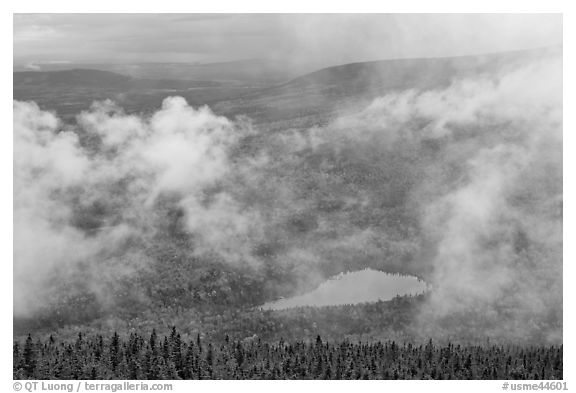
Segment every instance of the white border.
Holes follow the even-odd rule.
[[[576,389],[571,377],[574,373],[574,341],[571,335],[576,329],[571,301],[574,297],[574,284],[570,285],[570,279],[574,278],[574,247],[570,240],[573,234],[575,191],[570,169],[574,167],[574,119],[572,107],[575,101],[573,89],[565,88],[574,86],[573,69],[575,71],[573,43],[575,19],[568,1],[553,0],[541,1],[526,0],[522,1],[485,0],[474,3],[451,0],[380,2],[372,0],[325,1],[293,0],[286,2],[276,2],[261,0],[192,1],[178,0],[164,0],[160,2],[120,2],[116,0],[100,0],[96,2],[83,2],[68,0],[28,0],[14,1],[4,6],[0,21],[2,52],[6,55],[2,64],[2,82],[0,145],[1,149],[0,164],[1,184],[6,186],[0,191],[2,211],[0,231],[1,291],[3,301],[0,348],[0,389],[7,392],[12,391],[11,351],[12,339],[12,222],[13,206],[12,195],[12,96],[8,97],[8,91],[12,92],[12,64],[7,53],[12,53],[13,13],[121,12],[141,13],[156,12],[228,12],[232,13],[269,12],[376,12],[388,13],[409,12],[427,13],[482,12],[486,13],[497,12],[564,13],[564,70],[564,102],[568,103],[568,109],[565,113],[564,127],[564,157],[565,161],[564,200],[568,201],[564,216],[564,373],[569,389]],[[344,381],[338,382],[316,381],[271,382],[265,381],[188,381],[174,381],[174,391],[182,392],[197,389],[233,390],[239,392],[269,391],[270,387],[279,393],[293,393],[295,388],[308,390],[323,389],[347,390],[353,389],[438,391],[445,392],[482,392],[501,391],[502,382],[496,381]]]

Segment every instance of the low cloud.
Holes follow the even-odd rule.
[[[73,275],[80,266],[88,266],[96,271],[104,264],[110,269],[109,263],[121,249],[127,253],[126,242],[133,237],[144,241],[154,234],[158,225],[155,211],[165,198],[172,198],[173,204],[187,212],[186,226],[192,233],[208,222],[208,228],[225,227],[233,221],[237,205],[223,194],[215,202],[217,209],[210,203],[201,203],[203,189],[216,184],[230,170],[226,151],[246,130],[237,128],[226,119],[216,116],[207,108],[192,109],[182,98],[174,97],[165,100],[161,109],[148,118],[127,115],[111,102],[98,103],[78,116],[78,128],[70,129],[59,122],[54,114],[40,110],[35,103],[14,102],[14,226],[15,304],[16,314],[26,313],[43,304],[41,300],[50,288],[49,281],[59,274],[61,280]],[[202,243],[212,250],[223,243],[215,234],[202,236]],[[123,274],[131,274],[131,268],[122,257],[112,269]],[[211,217],[208,212],[216,212],[219,216]],[[239,223],[236,227],[239,231],[243,224]],[[133,261],[137,266],[145,262]]]
[[[562,283],[562,64],[560,58],[547,58],[495,74],[455,81],[447,88],[426,91],[410,90],[381,96],[361,111],[342,115],[326,126],[272,133],[254,128],[248,122],[217,117],[208,107],[192,108],[180,97],[168,97],[158,111],[148,116],[126,114],[112,102],[97,103],[89,110],[78,115],[76,126],[62,125],[54,114],[40,110],[34,103],[14,102],[15,312],[31,313],[50,290],[52,275],[66,276],[80,268],[107,269],[87,287],[104,298],[103,281],[130,275],[156,261],[144,252],[147,242],[173,225],[191,241],[191,255],[266,272],[287,271],[296,278],[278,291],[287,294],[312,286],[330,274],[367,267],[424,276],[434,288],[414,327],[425,336],[450,336],[457,327],[446,322],[456,315],[469,314],[483,322],[475,325],[477,336],[513,338],[539,335],[550,341],[561,339]]]
[[[535,62],[517,70],[504,70],[501,75],[458,81],[447,89],[427,92],[409,91],[376,99],[363,113],[344,120],[345,127],[352,125],[363,134],[378,134],[389,149],[425,143],[434,147],[433,156],[422,169],[421,183],[409,191],[415,207],[421,211],[420,227],[423,256],[432,262],[433,272],[431,278],[434,288],[422,314],[421,327],[428,335],[438,334],[437,328],[442,321],[460,313],[469,312],[474,321],[482,321],[487,327],[475,327],[485,336],[508,337],[522,337],[540,329],[542,324],[554,325],[547,333],[546,339],[557,340],[561,335],[561,323],[555,314],[562,311],[562,59],[555,58]],[[454,334],[450,327],[443,333]]]

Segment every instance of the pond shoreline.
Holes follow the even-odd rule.
[[[307,306],[316,307],[387,301],[397,296],[416,295],[429,291],[429,285],[423,280],[415,276],[384,272],[371,269],[365,269],[360,271],[341,273],[328,279],[310,292],[288,298],[268,302],[258,308],[265,310],[279,310]]]

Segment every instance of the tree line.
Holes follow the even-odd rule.
[[[59,340],[51,335],[44,339],[35,339],[31,336],[13,343],[13,373],[14,379],[206,379],[529,379],[540,380],[563,379],[563,346],[467,345],[448,343],[439,345],[430,340],[426,344],[400,343],[393,340],[371,342],[325,341],[318,335],[315,340],[266,342],[256,337],[233,341],[227,336],[222,341],[207,341],[200,334],[186,341],[174,326],[169,334],[160,337],[154,329],[148,337],[134,332],[122,337],[116,332],[106,337],[99,334],[88,336],[79,333],[74,340]]]

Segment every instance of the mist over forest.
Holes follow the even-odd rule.
[[[472,338],[562,343],[562,50],[548,50],[475,59],[473,68],[459,58],[443,74],[426,72],[429,60],[413,60],[412,68],[390,62],[355,75],[354,67],[322,70],[279,87],[251,90],[236,97],[203,105],[183,94],[168,94],[154,110],[130,106],[131,95],[114,93],[65,118],[45,99],[40,106],[21,92],[14,102],[14,314],[16,330],[89,323],[108,318],[131,319],[155,310],[250,310],[271,300],[305,293],[335,274],[367,268],[417,276],[432,286],[408,324],[416,337],[459,337],[470,326],[453,321],[466,321],[476,327]],[[50,82],[41,89],[59,91]],[[354,81],[344,92],[338,88]]]

